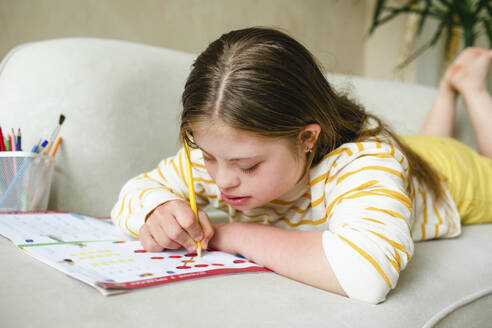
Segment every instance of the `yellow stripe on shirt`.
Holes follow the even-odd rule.
[[[434,203],[433,205],[434,212],[438,220],[438,224],[435,225],[435,234],[434,238],[437,238],[439,234],[439,227],[443,222],[443,221]]]
[[[188,186],[188,181],[185,175],[185,170],[183,168],[183,162],[184,152],[179,152],[178,157],[179,161],[180,175],[186,183]]]
[[[354,188],[346,192],[334,199],[326,209],[324,217],[320,219],[316,220],[308,219],[302,220],[296,223],[292,223],[285,218],[281,218],[279,221],[285,222],[288,226],[292,227],[296,227],[305,224],[314,225],[318,225],[326,222],[327,217],[331,210],[334,205],[344,197],[348,194],[361,189],[368,188],[380,182],[376,180],[371,180]]]
[[[286,201],[281,200],[275,199],[277,200],[273,200],[269,203],[280,205],[291,205],[297,201],[298,200]]]
[[[194,177],[194,181],[197,182],[202,182],[208,184],[214,184],[216,183],[212,180],[206,180],[202,178],[198,177]]]
[[[398,273],[399,275],[400,271],[400,265],[396,262],[394,261],[386,255],[387,260],[390,262],[393,267]]]
[[[187,182],[183,175],[182,175],[178,169],[178,167],[177,167],[175,162],[174,159],[170,159],[170,161],[174,170],[178,177],[179,176],[183,182],[184,183],[187,185]]]
[[[364,210],[376,211],[385,213],[393,217],[402,219],[402,220],[406,221],[406,218],[401,214],[395,211],[373,207],[368,207]]]
[[[363,217],[362,219],[370,221],[381,224],[385,224],[384,223],[378,220],[370,218],[367,218]]]
[[[368,191],[360,191],[351,195],[346,197],[345,199],[353,199],[368,196],[378,196],[387,197],[398,201],[408,208],[410,211],[411,209],[411,201],[409,198],[402,194],[388,189],[380,188],[382,189],[376,189]]]
[[[380,188],[378,189],[374,189],[374,191],[383,193],[399,201],[403,204],[411,211],[412,209],[412,200],[406,195],[400,192],[393,190],[385,188]]]
[[[163,180],[164,182],[168,182],[167,181],[163,174],[161,169],[159,168],[161,167],[157,167],[157,170],[159,175]]]
[[[404,182],[404,178],[402,174],[398,171],[394,169],[382,166],[378,166],[370,165],[372,166],[368,166],[349,172],[348,172],[338,178],[336,184],[338,184],[345,179],[350,176],[357,173],[367,170],[377,170],[387,172],[392,174],[398,177]]]
[[[126,193],[123,197],[122,201],[121,202],[121,207],[119,213],[116,215],[115,220],[117,220],[121,215],[123,211],[127,195]]]
[[[345,238],[339,234],[337,234],[337,236],[348,244],[368,261],[371,263],[376,270],[386,282],[390,288],[393,288],[391,282],[383,270],[379,265],[369,254],[349,240]]]
[[[426,235],[425,226],[427,223],[428,218],[427,217],[427,204],[425,195],[420,187],[418,190],[418,192],[421,196],[423,201],[423,221],[421,225],[422,240],[425,240]]]
[[[323,161],[324,160],[332,156],[338,155],[339,154],[343,152],[345,152],[348,156],[352,156],[353,154],[353,152],[347,147],[339,147],[323,157]]]
[[[371,230],[367,230],[370,232],[374,234],[380,238],[384,240],[396,249],[400,250],[402,252],[407,256],[407,260],[410,260],[411,256],[410,255],[406,250],[403,245],[392,240],[377,232]]]
[[[164,186],[159,186],[161,187],[152,187],[144,189],[139,195],[139,203],[141,208],[143,208],[143,206],[142,199],[145,193],[151,190],[156,190],[160,189],[162,190],[166,190],[172,193],[182,199],[186,199],[188,198],[184,196],[179,194],[168,187]]]

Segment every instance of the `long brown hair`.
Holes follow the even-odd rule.
[[[439,177],[432,167],[401,142],[393,132],[375,116],[366,112],[362,106],[332,88],[322,72],[321,66],[312,54],[301,44],[283,32],[268,28],[249,28],[228,32],[209,45],[207,49],[198,56],[193,65],[182,96],[181,135],[183,141],[193,145],[191,136],[194,127],[198,124],[207,124],[217,119],[231,127],[271,138],[285,138],[290,140],[293,146],[299,145],[299,135],[308,124],[317,123],[322,127],[312,152],[308,154],[307,162],[310,166],[318,164],[324,156],[344,143],[365,140],[380,134],[391,136],[407,159],[410,167],[410,174],[427,187],[435,198],[440,198],[442,194]],[[375,128],[371,129],[364,128],[364,123],[370,118],[377,123]]]

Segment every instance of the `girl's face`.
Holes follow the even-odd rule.
[[[222,199],[236,209],[244,211],[258,207],[278,198],[293,188],[302,177],[304,172],[305,158],[304,152],[299,149],[299,156],[295,155],[285,140],[265,138],[252,133],[232,128],[224,124],[219,123],[201,127],[193,131],[194,140],[197,146],[202,150],[206,167],[208,172],[222,193]]]

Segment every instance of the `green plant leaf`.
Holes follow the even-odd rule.
[[[429,14],[430,9],[432,5],[432,4],[431,0],[425,0],[425,6],[422,10],[422,14],[418,24],[417,35],[421,35],[422,31],[426,21]]]
[[[445,23],[441,22],[433,36],[430,41],[429,41],[420,47],[415,52],[410,55],[401,63],[397,65],[397,69],[401,69],[405,67],[409,64],[419,56],[426,50],[435,45],[438,41],[445,27]]]
[[[488,18],[491,19],[492,17],[492,1],[483,0],[484,4],[485,2],[484,6],[485,10],[484,17],[487,17],[488,14]]]
[[[401,68],[407,65],[426,50],[435,45],[445,30],[446,32],[446,49],[449,49],[449,42],[453,29],[457,26],[462,29],[462,35],[465,45],[469,46],[474,44],[478,35],[485,32],[489,40],[489,43],[492,48],[492,25],[491,21],[492,15],[492,0],[412,0],[400,1],[399,5],[388,6],[389,1],[383,0],[377,0],[373,15],[373,21],[368,34],[370,35],[374,32],[376,28],[386,23],[400,14],[415,14],[420,16],[418,24],[417,35],[421,35],[424,27],[429,18],[435,19],[439,24],[431,39],[417,50],[400,64],[397,66]],[[415,6],[421,4],[422,6]]]
[[[411,0],[406,3],[402,8],[399,8],[394,11],[388,7],[384,6],[386,2],[386,0],[378,0],[374,9],[374,12],[372,24],[369,30],[369,35],[371,35],[378,26],[382,25],[393,18],[401,13],[406,7],[410,8],[412,2],[416,1],[415,0]],[[383,11],[391,11],[391,13],[385,17],[381,18]]]
[[[379,24],[378,22],[386,3],[386,0],[378,0],[375,6],[375,8],[373,14],[372,24],[369,30],[369,35],[371,35]]]
[[[481,11],[485,8],[487,4],[487,0],[479,0],[477,4],[474,12],[474,16],[478,17],[479,16]]]
[[[484,19],[481,20],[482,24],[484,27],[484,29],[488,38],[489,44],[489,48],[492,48],[492,21],[484,18]]]
[[[446,0],[438,0],[438,2],[440,2],[443,6],[447,7],[451,7],[452,5],[453,4]]]

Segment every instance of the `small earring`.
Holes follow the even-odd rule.
[[[305,148],[306,152],[307,152],[311,153],[312,151],[312,150],[309,146],[305,146]]]

